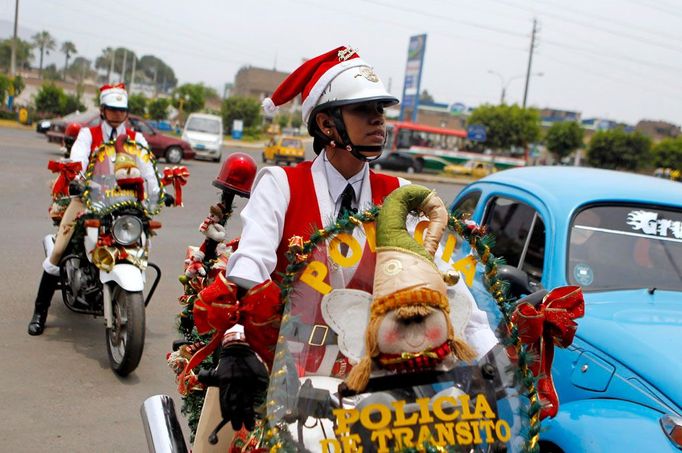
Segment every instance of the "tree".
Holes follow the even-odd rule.
[[[529,143],[537,141],[540,135],[540,117],[537,111],[533,109],[524,109],[516,105],[495,105],[485,104],[475,109],[468,119],[468,125],[482,125],[486,127],[486,146],[498,150],[506,150],[513,146],[520,147],[526,147]]]
[[[95,63],[95,69],[102,69],[107,71],[106,81],[109,82],[111,79],[111,73],[113,69],[113,61],[115,57],[115,51],[112,47],[108,47],[103,49],[101,54],[96,58]]]
[[[675,138],[667,138],[654,145],[652,149],[652,162],[655,167],[661,167],[682,170],[682,135]]]
[[[548,149],[555,157],[558,162],[565,157],[575,150],[583,145],[583,139],[584,131],[580,125],[576,122],[571,121],[569,122],[559,122],[552,124],[547,133],[545,139],[546,145]]]
[[[196,112],[204,107],[206,98],[206,87],[202,84],[193,84],[187,83],[175,89],[172,96],[172,105],[176,108],[184,112],[189,113]]]
[[[130,113],[142,116],[144,115],[146,111],[147,99],[144,95],[140,94],[134,94],[129,96],[128,101],[128,105]]]
[[[289,122],[290,119],[288,114],[284,113],[281,113],[277,115],[276,119],[277,123],[280,127],[280,129],[282,129],[288,126]]]
[[[53,83],[47,82],[42,85],[35,97],[35,106],[37,111],[40,112],[49,113],[57,115],[61,114],[65,96],[64,91]]]
[[[137,69],[147,82],[155,84],[158,91],[165,92],[174,88],[177,86],[177,79],[172,68],[156,56],[150,55],[145,55],[138,60]]]
[[[32,60],[33,59],[31,43],[17,38],[16,51],[16,64],[18,68],[27,68]],[[8,72],[11,64],[11,53],[12,39],[0,40],[0,68]]]
[[[61,100],[60,114],[63,115],[77,111],[85,111],[85,105],[80,101],[80,96],[76,95],[64,95]]]
[[[92,68],[92,64],[91,60],[81,56],[74,58],[72,63],[68,69],[68,74],[71,78],[76,80],[80,82],[87,78],[92,78],[97,74]]]
[[[61,47],[61,52],[65,54],[65,59],[64,72],[63,70],[64,75],[64,79],[66,79],[68,64],[69,60],[72,55],[77,53],[76,49],[75,44],[69,41],[65,41]]]
[[[234,119],[239,119],[243,120],[245,129],[260,125],[262,120],[261,115],[261,106],[259,102],[253,98],[247,97],[233,96],[223,101],[221,108],[221,112],[223,119],[223,123],[227,133],[231,133],[232,126]]]
[[[634,171],[639,168],[642,164],[648,162],[651,156],[651,140],[647,137],[638,132],[630,133],[626,132],[621,129],[616,129],[612,130],[599,131],[592,138],[588,150],[588,161],[591,166],[602,168]]]
[[[167,111],[170,104],[169,100],[166,98],[157,98],[149,101],[148,106],[148,112],[151,119],[156,120],[163,120],[167,118]]]
[[[46,80],[50,80],[55,81],[60,79],[61,77],[60,71],[57,68],[56,64],[52,63],[51,64],[47,66],[43,69],[42,78]]]
[[[42,76],[44,54],[49,55],[50,50],[54,50],[56,47],[56,42],[49,32],[45,31],[41,31],[32,36],[33,44],[34,42],[35,47],[39,49],[40,53],[39,68],[39,75]]]
[[[421,103],[422,102],[429,103],[433,103],[434,101],[434,99],[432,95],[425,89],[424,89],[421,94],[419,98]]]

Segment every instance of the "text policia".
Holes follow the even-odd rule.
[[[362,256],[362,245],[354,236],[348,233],[339,233],[333,237],[329,243],[329,258],[341,267],[352,267],[359,263]],[[308,285],[321,294],[328,294],[333,288],[325,282],[328,271],[326,263],[313,260],[307,264],[300,277],[300,281]],[[468,255],[451,264],[453,269],[461,272],[468,287],[472,285],[475,273],[476,263],[474,256]],[[447,232],[447,238],[440,257],[436,255],[435,259],[441,259],[447,263],[451,260],[456,244],[455,233]],[[369,250],[374,253],[376,246],[376,226],[374,222],[364,222],[362,226]],[[424,233],[429,223],[425,220],[418,223],[414,233],[414,238],[418,243],[422,244]],[[350,252],[345,256],[341,251],[341,244],[347,245]]]
[[[508,442],[511,436],[511,429],[506,421],[497,417],[483,394],[476,395],[472,412],[470,395],[463,394],[459,396],[442,396],[434,399],[420,398],[408,406],[405,401],[392,402],[390,406],[382,404],[369,404],[361,409],[337,409],[333,411],[336,419],[336,439],[325,439],[320,442],[323,452],[328,453],[362,452],[362,439],[354,425],[358,423],[371,434],[370,441],[378,453],[385,453],[406,448],[423,446],[427,444],[436,446],[475,445]]]

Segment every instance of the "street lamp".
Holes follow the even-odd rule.
[[[501,87],[502,87],[501,92],[501,97],[500,104],[504,104],[505,100],[506,91],[511,82],[511,81],[519,79],[525,77],[525,74],[521,74],[513,76],[505,80],[505,79],[499,72],[492,70],[488,70],[488,73],[495,75],[500,79]],[[538,72],[536,73],[531,73],[531,76],[535,76],[540,77],[545,74],[542,72]]]

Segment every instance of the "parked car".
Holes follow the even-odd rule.
[[[286,136],[279,136],[271,139],[267,146],[263,149],[262,157],[263,163],[274,162],[275,164],[284,163],[288,164],[302,162],[305,158],[305,150],[302,139],[298,137]]]
[[[182,159],[194,159],[195,153],[190,144],[185,141],[178,138],[162,134],[153,129],[143,118],[130,114],[126,126],[127,127],[143,134],[149,145],[154,155],[158,158],[164,158],[169,164],[176,164],[182,161]],[[61,118],[54,121],[50,130],[47,134],[48,141],[61,143],[64,135],[64,130],[69,123],[77,123],[84,127],[92,127],[100,124],[101,120],[99,115],[99,111],[78,115],[70,118],[66,117]]]
[[[561,401],[557,417],[543,421],[540,437],[542,450],[572,452],[622,451],[635,452],[679,452],[682,447],[682,219],[682,184],[629,173],[573,167],[529,167],[499,172],[467,185],[455,199],[450,209],[471,213],[473,220],[485,226],[496,238],[493,255],[506,258],[507,265],[500,268],[500,275],[510,281],[512,294],[518,296],[540,289],[569,285],[581,285],[585,299],[585,316],[578,321],[577,335],[569,349],[556,349],[552,375]],[[477,277],[473,287],[482,284]]]
[[[401,171],[409,173],[418,173],[422,172],[424,165],[424,160],[407,152],[395,151],[390,152],[386,151],[380,158],[370,162],[370,167],[376,170],[390,170]]]
[[[197,157],[207,158],[219,163],[222,154],[223,134],[223,124],[221,116],[199,113],[191,113],[187,119],[182,136],[183,140],[188,141],[195,151]]]
[[[494,173],[496,169],[493,163],[474,160],[470,160],[462,164],[452,164],[445,166],[443,170],[446,174],[456,176],[468,176],[476,178],[480,178],[488,175]]]

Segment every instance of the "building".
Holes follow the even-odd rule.
[[[252,97],[261,100],[271,95],[279,85],[290,73],[248,66],[243,66],[237,73],[234,80],[234,84],[230,91],[231,96],[243,96]]]
[[[416,123],[436,127],[451,129],[466,129],[466,117],[468,112],[465,106],[461,104],[451,104],[423,101],[419,103]],[[410,109],[406,109],[404,117],[406,121],[410,119],[412,113]]]
[[[674,138],[680,136],[682,132],[680,127],[665,121],[645,120],[640,120],[635,127],[635,130],[649,137],[654,141],[659,141],[666,138]]]
[[[580,123],[581,119],[581,112],[563,110],[547,108],[544,108],[539,110],[542,126],[548,127],[555,123],[560,122],[576,122]]]

